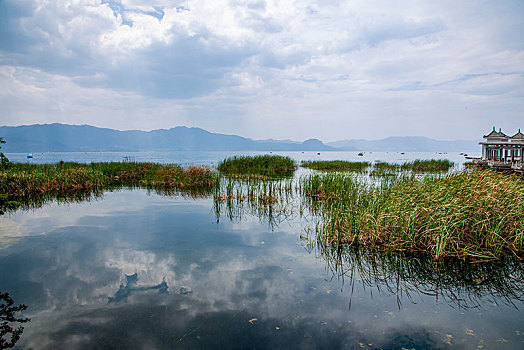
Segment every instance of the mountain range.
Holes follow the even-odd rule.
[[[338,150],[357,151],[468,151],[478,149],[478,144],[474,141],[439,141],[424,137],[391,137],[380,140],[347,140],[332,142],[325,144],[317,139],[310,139],[303,142],[288,140],[255,140],[235,135],[212,133],[200,128],[178,127],[148,131],[132,130],[122,131],[85,125],[40,124],[17,126],[0,126],[0,136],[8,143],[2,144],[2,150],[7,153],[44,152],[71,152],[136,151],[334,151]]]

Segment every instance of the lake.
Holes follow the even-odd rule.
[[[173,163],[184,165],[204,165],[213,166],[225,158],[237,155],[250,155],[269,154],[269,152],[259,151],[232,151],[228,152],[208,151],[173,151],[171,152],[55,152],[33,153],[33,158],[28,159],[26,153],[6,153],[7,158],[15,162],[28,162],[37,164],[46,163],[56,163],[60,161],[71,161],[84,163],[95,162],[123,161],[125,157],[138,162]],[[294,150],[287,152],[270,152],[274,154],[288,156],[297,161],[308,160],[334,160],[367,161],[372,162],[377,160],[400,163],[417,159],[448,159],[459,165],[464,163],[465,157],[458,152],[363,152],[363,156],[358,156],[359,152],[341,151],[314,152],[310,151],[299,152]]]
[[[315,220],[297,214],[269,222],[265,216],[250,212],[216,213],[212,198],[195,198],[183,193],[168,196],[144,189],[123,189],[104,192],[101,196],[82,202],[48,203],[40,208],[0,215],[0,290],[9,292],[16,304],[23,303],[29,307],[23,314],[31,318],[17,346],[21,348],[67,349],[100,348],[203,348],[235,348],[418,349],[515,349],[524,347],[524,264],[509,257],[498,263],[468,264],[459,260],[447,260],[437,263],[424,258],[362,250],[335,251],[316,245],[311,230]],[[211,165],[231,154],[211,152],[189,154],[100,154],[34,154],[33,162],[121,160],[123,156],[133,156],[138,161]],[[354,152],[279,152],[297,159],[350,159],[397,161],[447,157],[461,165],[463,161],[459,154],[366,153],[362,158]]]

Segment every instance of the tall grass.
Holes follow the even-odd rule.
[[[38,202],[51,197],[57,198],[69,196],[78,192],[100,191],[105,188],[120,186],[137,186],[160,189],[205,190],[209,190],[218,183],[218,175],[212,169],[205,167],[194,167],[183,168],[177,165],[164,165],[149,163],[110,162],[85,164],[69,162],[61,162],[56,164],[43,164],[39,165],[31,164],[11,163],[6,167],[0,170],[0,207],[7,208],[16,207],[16,203]]]
[[[310,168],[310,169],[328,171],[355,171],[360,172],[365,170],[372,164],[368,162],[354,162],[339,160],[335,160],[333,161],[304,161],[301,163],[301,167]]]
[[[454,163],[446,159],[440,159],[438,160],[432,159],[430,160],[415,160],[412,162],[403,163],[400,168],[403,170],[409,170],[417,172],[442,172],[449,171],[454,165]]]
[[[521,255],[524,251],[524,180],[517,175],[509,175],[488,171],[473,170],[438,178],[417,179],[408,175],[376,186],[367,185],[359,178],[344,174],[312,175],[301,179],[301,189],[317,209],[323,220],[319,228],[319,239],[356,245],[376,246],[399,251],[417,251],[428,252],[436,259],[448,256],[455,256],[463,258],[490,259],[499,257],[507,252]]]
[[[374,171],[402,171],[425,172],[445,172],[450,170],[454,165],[454,163],[446,159],[441,159],[437,160],[433,159],[427,160],[420,160],[418,159],[411,162],[407,162],[400,164],[396,163],[378,162],[374,163]]]
[[[237,156],[225,159],[219,163],[217,168],[221,173],[230,175],[235,174],[275,176],[291,176],[296,169],[296,164],[291,158],[277,155],[261,155],[257,156],[243,156],[237,157]]]
[[[399,169],[400,169],[401,165],[396,163],[391,163],[379,161],[380,162],[375,162],[373,167],[375,171],[376,170],[388,170],[395,171]]]

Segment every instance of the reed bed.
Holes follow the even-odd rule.
[[[361,172],[366,170],[372,164],[369,162],[355,162],[339,160],[335,160],[333,161],[304,161],[301,163],[301,167],[317,170],[328,171],[350,171]]]
[[[401,165],[396,163],[391,163],[379,161],[377,162],[375,162],[373,166],[374,171],[384,171],[388,170],[391,171],[397,171],[400,169]]]
[[[217,168],[221,173],[229,175],[250,174],[269,176],[291,176],[296,169],[296,163],[289,157],[274,155],[260,155],[258,156],[247,156],[233,157],[225,159],[219,163]]]
[[[524,180],[517,175],[502,174],[487,170],[473,170],[438,178],[418,179],[412,176],[401,176],[377,185],[369,185],[357,177],[346,174],[329,174],[308,176],[301,179],[301,189],[323,221],[318,230],[318,238],[333,243],[342,243],[375,247],[392,250],[414,252],[428,252],[436,259],[451,256],[480,259],[495,259],[506,253],[510,253],[521,256],[524,251]]]
[[[194,166],[186,168],[175,165],[164,165],[149,163],[114,162],[85,164],[69,162],[62,162],[55,164],[43,164],[39,165],[31,164],[12,163],[7,167],[0,169],[0,207],[7,209],[14,207],[17,202],[21,205],[32,200],[37,202],[45,198],[57,198],[79,192],[99,191],[105,188],[112,188],[120,186],[139,186],[148,188],[193,190],[210,189],[218,184],[219,176],[211,168]]]
[[[395,163],[379,162],[375,162],[373,169],[377,173],[389,171],[401,171],[424,172],[446,172],[454,167],[454,163],[446,159],[442,159],[438,160],[434,159],[428,160],[415,160],[411,162],[402,163],[402,164]]]
[[[417,172],[445,172],[449,170],[454,167],[454,163],[446,159],[440,159],[438,160],[432,159],[430,160],[416,160],[412,162],[403,163],[400,168],[403,170],[409,170]]]

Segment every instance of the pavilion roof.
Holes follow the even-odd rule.
[[[493,129],[488,135],[484,135],[483,138],[508,138],[508,136],[501,131],[501,129],[500,128],[498,132],[494,129],[496,128],[494,126]]]
[[[524,139],[524,135],[521,131],[520,128],[517,133],[510,138],[513,139]]]

